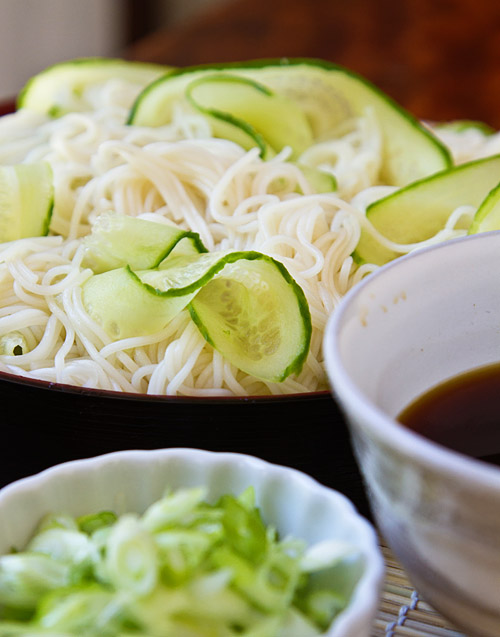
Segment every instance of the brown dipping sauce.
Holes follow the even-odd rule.
[[[419,397],[403,410],[397,418],[402,424],[429,439],[454,450],[500,466],[500,362],[463,373],[440,384]]]

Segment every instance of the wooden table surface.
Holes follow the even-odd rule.
[[[181,66],[209,62],[237,61],[262,57],[299,56],[317,57],[341,64],[360,73],[380,87],[419,118],[434,120],[461,118],[481,120],[500,130],[500,3],[494,0],[228,0],[221,5],[217,5],[178,28],[160,30],[137,42],[125,51],[126,57]]]

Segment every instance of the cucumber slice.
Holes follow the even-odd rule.
[[[442,130],[457,133],[462,133],[471,130],[476,130],[485,135],[486,136],[490,136],[496,132],[494,128],[483,122],[474,120],[460,119],[462,120],[455,120],[447,122],[441,122],[434,124],[434,129],[439,131]]]
[[[313,141],[312,132],[304,113],[293,101],[276,94],[263,85],[251,79],[231,75],[209,74],[191,82],[186,89],[186,98],[196,109],[210,118],[214,135],[234,141],[247,149],[257,146],[261,149],[261,155],[265,157],[273,154],[269,147],[278,152],[287,145],[293,149],[293,157],[300,155]]]
[[[312,329],[308,305],[303,292],[290,275],[283,265],[271,258],[258,253],[248,253],[243,258],[225,267],[219,278],[215,278],[196,295],[189,305],[191,316],[207,341],[238,368],[258,378],[281,383],[291,374],[300,372],[309,350]]]
[[[479,206],[486,195],[500,180],[500,154],[490,157],[465,163],[411,184],[373,203],[367,208],[366,215],[376,231],[391,241],[402,244],[410,244],[420,242],[430,238],[443,228],[447,219],[454,209],[462,205]],[[381,265],[399,256],[380,242],[375,233],[371,233],[368,228],[363,228],[354,256],[358,262],[366,262]]]
[[[54,191],[52,170],[49,164],[45,162],[40,162],[29,164],[18,164],[10,166],[4,165],[0,166],[0,242],[5,242],[23,238],[47,235],[54,204]]]
[[[337,181],[334,175],[317,168],[299,162],[295,162],[298,167],[302,172],[316,193],[322,193],[333,192],[337,190]]]
[[[160,330],[179,312],[188,305],[193,319],[207,341],[240,369],[256,377],[279,383],[292,373],[300,371],[309,350],[312,329],[308,305],[303,292],[283,265],[270,257],[257,252],[240,252],[226,253],[214,252],[194,256],[170,257],[163,262],[161,269],[133,272],[129,267],[117,269],[90,277],[83,286],[83,303],[89,315],[115,339],[151,334]]]
[[[99,216],[92,228],[92,232],[84,238],[85,255],[83,261],[83,265],[92,269],[96,274],[128,265],[133,269],[141,270],[155,268],[175,249],[175,255],[207,252],[198,234],[162,224],[139,219],[110,211]]]
[[[468,234],[473,234],[497,230],[500,230],[500,183],[490,191],[479,207],[469,228]]]
[[[14,356],[26,353],[29,349],[25,336],[20,331],[12,331],[0,337],[0,355]]]
[[[114,78],[125,80],[145,86],[169,72],[173,67],[111,58],[93,57],[85,57],[62,62],[51,66],[29,79],[25,86],[21,89],[17,102],[17,108],[23,108],[57,117],[67,112],[78,110],[83,110],[85,106],[81,98],[84,90],[87,86],[105,81]]]
[[[84,283],[82,297],[84,306],[88,314],[114,339],[126,338],[152,334],[159,331],[169,323],[178,313],[184,309],[196,292],[175,297],[171,297],[142,282],[138,275],[128,267],[124,267],[92,276]]]
[[[363,115],[368,107],[373,109],[382,131],[384,147],[384,158],[380,180],[387,184],[401,186],[449,167],[452,163],[449,151],[428,129],[386,95],[362,77],[340,66],[323,61],[307,59],[260,60],[220,65],[208,65],[179,69],[149,85],[139,95],[130,113],[128,124],[159,126],[171,121],[174,103],[186,99],[186,91],[191,82],[216,73],[248,78],[266,86],[275,93],[293,101],[303,110],[310,124],[314,139],[324,139],[335,134],[335,130],[341,122],[349,118]]]

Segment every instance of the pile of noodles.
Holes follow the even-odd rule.
[[[319,141],[301,157],[299,162],[333,172],[339,185],[336,193],[316,194],[297,164],[289,162],[287,148],[272,160],[262,161],[256,149],[246,151],[230,141],[213,138],[206,118],[179,106],[171,123],[158,129],[125,125],[128,111],[140,87],[115,81],[87,90],[88,109],[54,119],[22,110],[0,119],[0,164],[47,160],[53,168],[55,183],[55,207],[49,236],[0,244],[0,370],[53,382],[118,391],[191,396],[250,395],[311,392],[327,388],[322,352],[322,339],[327,318],[347,291],[376,266],[356,266],[351,256],[359,237],[366,205],[393,190],[378,182],[381,157],[381,136],[374,117],[368,110],[363,117],[345,123],[328,139]],[[209,250],[257,250],[281,261],[305,292],[311,312],[313,329],[310,352],[301,374],[282,383],[263,382],[236,369],[206,342],[185,310],[158,334],[114,341],[87,316],[81,300],[81,285],[92,273],[82,266],[82,240],[99,214],[110,210],[195,231]],[[458,162],[499,151],[500,138],[471,131],[460,135],[447,132],[445,140]],[[474,211],[463,206],[452,214],[446,228],[430,242],[464,234],[454,228],[462,215],[472,215]],[[401,254],[417,246],[400,246]]]

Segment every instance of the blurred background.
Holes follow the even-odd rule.
[[[30,76],[51,63],[83,55],[121,55],[127,58],[181,65],[278,56],[307,56],[323,58],[346,66],[362,74],[419,117],[430,120],[465,118],[483,121],[500,129],[500,3],[488,0],[0,0],[0,99],[13,96]]]
[[[27,79],[50,64],[77,56],[100,55],[107,56],[120,55],[128,45],[161,27],[175,28],[209,7],[214,7],[230,0],[0,0],[0,99],[15,95]]]

